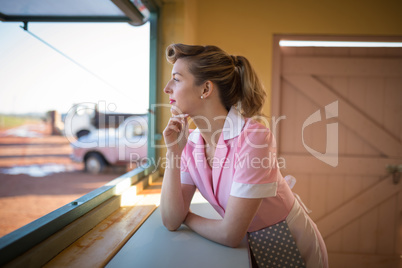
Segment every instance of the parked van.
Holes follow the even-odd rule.
[[[126,118],[122,124],[117,128],[97,129],[92,131],[88,134],[78,139],[72,143],[73,151],[71,158],[76,162],[84,162],[86,171],[95,174],[101,173],[107,166],[116,165],[138,164],[146,159],[147,155],[147,135],[148,129],[147,118],[146,114],[141,116],[133,116]]]
[[[112,128],[117,128],[123,121],[129,117],[137,115],[138,116],[145,116],[146,114],[117,113],[108,112],[108,113],[99,111],[98,104],[89,102],[85,102],[83,103],[75,104],[62,118],[64,125],[64,132],[65,136],[69,137],[73,137],[80,138],[84,136],[97,129]],[[100,102],[101,106],[106,106],[106,103],[101,103]],[[102,111],[107,109],[103,107]]]

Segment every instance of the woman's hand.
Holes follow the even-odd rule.
[[[164,139],[168,150],[168,152],[172,152],[176,155],[181,155],[182,152],[187,142],[188,134],[189,132],[187,119],[189,114],[180,114],[176,113],[176,111],[172,109],[172,116],[163,132]]]

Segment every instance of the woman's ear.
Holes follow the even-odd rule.
[[[209,81],[206,81],[203,85],[203,90],[202,95],[204,99],[210,96],[214,90],[215,88],[215,84],[214,86],[213,82],[208,80]]]

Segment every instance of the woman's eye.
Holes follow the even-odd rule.
[[[178,79],[174,78],[172,79],[176,82],[180,81]]]

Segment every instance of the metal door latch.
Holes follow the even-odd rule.
[[[392,175],[393,181],[394,184],[398,184],[400,180],[402,171],[402,165],[388,165],[386,168],[388,174]]]

